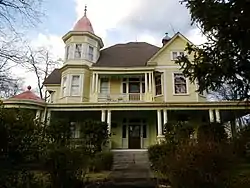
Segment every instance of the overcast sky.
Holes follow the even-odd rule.
[[[40,24],[34,29],[27,33],[29,39],[34,46],[44,46],[49,47],[55,58],[64,58],[64,44],[61,39],[64,34],[71,30],[78,19],[84,15],[84,6],[87,5],[88,7],[87,15],[92,23],[96,35],[97,35],[103,39],[105,47],[118,43],[125,43],[131,41],[141,41],[150,43],[161,47],[161,40],[165,32],[168,32],[171,37],[174,33],[179,31],[196,44],[203,43],[204,39],[200,34],[198,29],[191,25],[190,16],[188,11],[185,6],[180,4],[178,0],[95,0],[46,0],[44,7],[46,16],[43,20],[42,24]],[[30,84],[33,88],[36,87],[36,82],[33,75],[29,73],[25,73],[25,87]]]

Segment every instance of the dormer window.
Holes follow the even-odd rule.
[[[75,47],[75,51],[74,56],[76,59],[80,59],[82,56],[82,44],[76,44]]]
[[[89,46],[88,53],[88,59],[91,61],[93,61],[94,57],[94,48],[91,46]]]
[[[184,51],[172,51],[171,56],[171,60],[175,61],[176,59],[177,61],[178,57],[180,57],[184,55]]]

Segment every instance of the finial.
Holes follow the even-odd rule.
[[[30,85],[26,88],[29,90],[31,90],[31,86]]]
[[[84,16],[87,16],[87,5],[85,5],[84,14]]]

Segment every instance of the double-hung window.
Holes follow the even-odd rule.
[[[109,94],[109,79],[107,78],[101,78],[100,85],[100,93],[103,94]]]
[[[67,77],[65,77],[67,76],[63,77],[62,88],[62,96],[65,97],[66,96],[67,82]]]
[[[82,56],[82,44],[76,44],[75,47],[75,51],[74,56],[76,59],[80,59]]]
[[[74,75],[72,76],[71,85],[71,96],[79,96],[80,94],[80,75]]]
[[[187,94],[187,81],[183,74],[181,73],[174,73],[174,94]]]
[[[91,61],[93,61],[94,57],[94,48],[91,46],[89,46],[88,53],[88,59]]]
[[[158,95],[162,95],[162,74],[159,74],[155,76],[155,94]]]
[[[66,46],[66,60],[70,59],[69,58],[70,48],[70,46]]]

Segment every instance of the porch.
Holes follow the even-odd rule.
[[[155,88],[156,90],[155,83],[155,79],[158,75],[161,76],[161,74],[150,69],[146,70],[137,70],[126,72],[128,71],[118,72],[120,71],[100,72],[102,71],[97,72],[93,72],[91,84],[91,91],[90,102],[117,102],[121,103],[134,102],[149,102],[153,101],[153,97],[156,93]],[[158,90],[162,88],[157,87]],[[158,91],[161,92],[163,91]]]
[[[141,105],[137,104],[135,108],[130,107],[126,109],[126,107],[120,108],[108,108],[102,105],[98,108],[94,106],[91,108],[85,109],[81,108],[75,109],[69,108],[52,108],[48,111],[51,115],[51,118],[58,117],[68,118],[70,122],[80,122],[89,119],[105,122],[108,124],[108,130],[110,134],[111,146],[112,149],[146,149],[151,145],[155,144],[163,139],[163,125],[169,121],[174,121],[178,120],[191,122],[193,125],[197,125],[208,122],[222,122],[235,121],[236,117],[242,116],[248,113],[246,108],[238,106],[239,109],[224,108],[222,106],[215,108],[203,106],[203,108],[194,105],[184,108],[161,108],[152,106],[146,108],[138,107]]]

